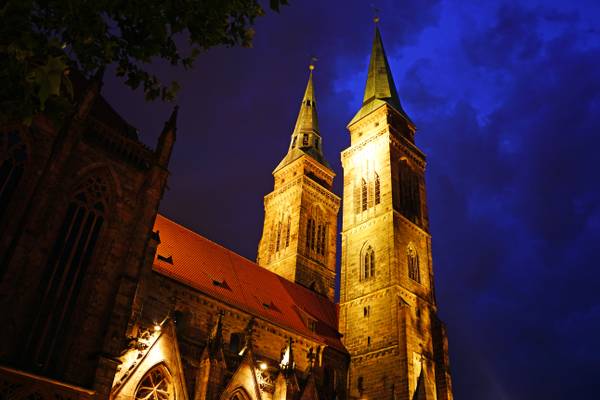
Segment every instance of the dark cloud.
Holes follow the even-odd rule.
[[[440,296],[447,297],[447,303],[441,303],[452,331],[458,336],[451,349],[452,360],[484,359],[486,367],[482,369],[478,362],[458,366],[464,371],[455,375],[458,390],[469,387],[471,378],[480,379],[488,389],[475,396],[466,389],[462,395],[468,398],[513,399],[540,398],[569,398],[588,395],[598,388],[590,368],[600,357],[591,345],[599,330],[597,286],[598,278],[592,249],[599,238],[597,225],[589,224],[600,212],[600,192],[597,183],[596,149],[598,145],[600,64],[599,47],[582,49],[575,14],[541,13],[536,9],[513,6],[500,6],[492,24],[481,31],[464,31],[461,44],[471,64],[489,74],[506,74],[508,84],[494,111],[481,124],[476,114],[477,99],[461,100],[445,118],[431,119],[424,129],[437,134],[428,145],[437,150],[430,169],[431,217]],[[545,41],[543,21],[565,15],[560,21],[572,24],[559,35]],[[472,327],[475,333],[464,333],[466,327]]]

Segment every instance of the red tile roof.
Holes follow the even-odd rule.
[[[338,324],[337,305],[326,298],[288,280],[221,246],[159,214],[155,220],[154,230],[159,232],[160,242],[154,262],[155,271],[194,288],[229,305],[323,343],[344,351],[337,328]],[[310,317],[316,321],[316,328],[314,332],[309,329],[307,321]]]

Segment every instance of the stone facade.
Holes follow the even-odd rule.
[[[400,106],[380,37],[377,30],[363,106],[349,125],[351,146],[341,153],[344,172],[344,195],[340,305],[340,331],[345,345],[351,356],[349,383],[350,396],[356,398],[401,399],[426,398],[449,399],[451,395],[443,326],[436,315],[431,254],[431,238],[429,234],[424,180],[425,157],[414,143],[415,128]]]
[[[257,378],[256,387],[246,379],[241,379],[239,386],[249,393],[250,399],[281,399],[275,395],[276,381],[281,369],[282,353],[291,340],[294,354],[294,378],[299,382],[297,395],[302,394],[309,379],[314,380],[322,399],[334,398],[334,394],[340,398],[346,398],[346,380],[348,365],[347,353],[336,349],[282,326],[262,319],[174,280],[154,272],[148,279],[144,289],[144,309],[135,325],[137,338],[142,337],[144,331],[152,332],[155,324],[162,324],[168,336],[167,342],[177,344],[179,360],[168,354],[159,356],[151,362],[141,362],[135,365],[130,376],[116,376],[112,396],[116,399],[131,399],[123,390],[129,380],[137,382],[142,374],[157,364],[165,363],[174,378],[182,381],[189,399],[219,399],[227,387],[238,378],[239,370],[249,371]],[[220,314],[221,318],[219,350],[223,355],[222,368],[216,367],[205,352]],[[127,361],[142,359],[136,355],[144,353],[132,344],[129,350],[122,356],[119,371],[128,371],[132,365]],[[248,340],[251,344],[252,357],[241,353]],[[206,390],[209,380],[213,381],[213,391]],[[177,364],[181,359],[181,369]],[[251,394],[258,391],[259,395]]]
[[[99,78],[84,86],[76,111],[58,128],[42,116],[37,117],[29,129],[18,125],[4,127],[1,134],[7,138],[17,134],[27,147],[24,172],[13,193],[1,193],[8,205],[0,226],[1,286],[0,306],[4,311],[5,325],[0,343],[0,357],[3,363],[94,390],[101,397],[108,397],[117,363],[115,359],[123,348],[133,299],[140,279],[143,262],[149,250],[149,237],[168,174],[166,169],[175,137],[174,118],[165,128],[155,152],[138,142],[136,132],[120,118],[98,94],[101,84]]]

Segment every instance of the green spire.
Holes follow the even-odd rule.
[[[325,160],[322,151],[322,139],[319,133],[318,121],[313,82],[313,76],[314,64],[309,66],[310,71],[307,86],[302,100],[300,109],[292,135],[288,152],[280,164],[276,167],[275,171],[279,170],[304,154],[308,154],[323,165],[330,167]]]
[[[413,124],[402,108],[394,82],[384,48],[380,32],[376,24],[375,30],[375,34],[369,66],[367,80],[363,99],[363,103],[360,109],[350,122],[349,125],[353,125],[352,124],[384,104],[387,104],[397,111],[410,123]]]
[[[314,93],[313,80],[313,69],[311,67],[308,82],[302,101],[296,124],[293,132],[293,136],[306,132],[310,133],[313,132],[318,133],[318,120]]]

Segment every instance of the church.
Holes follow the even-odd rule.
[[[335,176],[322,151],[324,137],[319,129],[312,65],[287,153],[273,171],[274,189],[264,197],[265,218],[255,263],[157,213],[169,176],[168,167],[177,132],[177,107],[166,123],[154,150],[141,143],[136,132],[101,96],[102,76],[81,83],[76,109],[59,128],[41,114],[27,127],[17,123],[0,128],[0,306],[4,314],[0,354],[0,397],[6,399],[218,400],[452,399],[446,329],[437,316],[425,183],[425,156],[415,143],[416,127],[401,106],[379,30],[376,26],[362,105],[348,124],[350,146],[341,152],[343,171],[343,201],[332,189]],[[336,274],[336,241],[341,231],[339,304],[334,301]],[[336,226],[341,205],[342,227]]]

